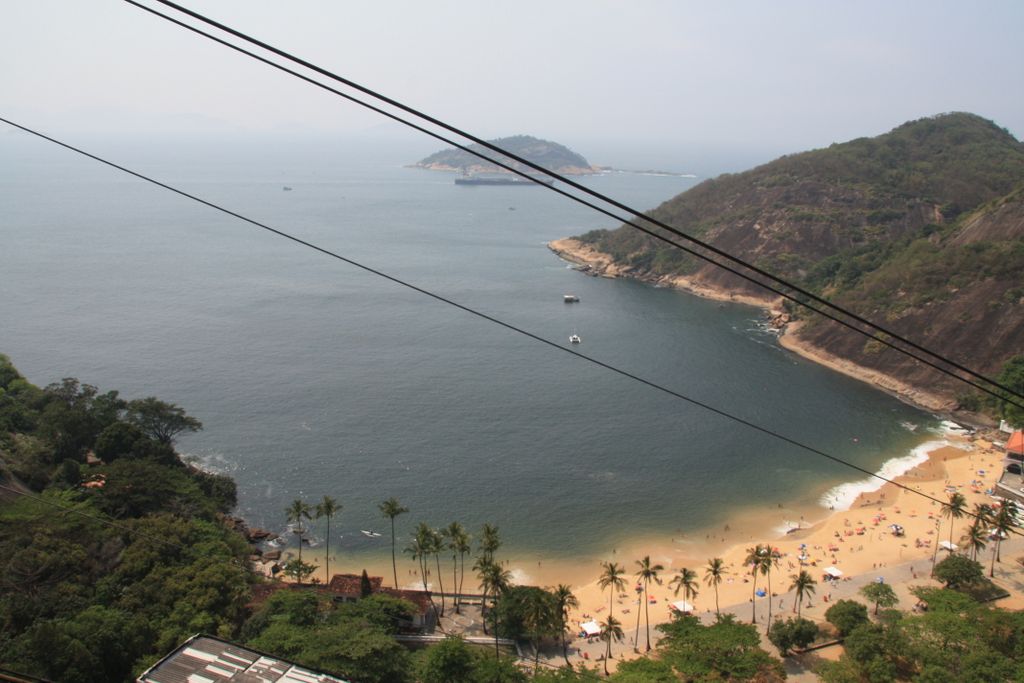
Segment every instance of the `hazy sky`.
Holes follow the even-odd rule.
[[[180,0],[204,13],[485,137],[525,132],[577,145],[590,141],[745,148],[790,152],[883,132],[904,121],[946,111],[967,110],[992,119],[1020,138],[1024,132],[1024,2],[742,2],[519,0],[501,2],[290,0]],[[388,133],[393,125],[117,0],[35,0],[5,3],[0,31],[0,110],[3,116],[62,135],[89,132],[335,132]]]

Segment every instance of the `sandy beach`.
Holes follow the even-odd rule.
[[[786,592],[790,575],[799,571],[802,544],[807,556],[803,564],[820,581],[823,568],[833,565],[851,577],[883,566],[920,558],[923,574],[930,565],[941,505],[892,484],[870,483],[863,477],[851,477],[851,482],[833,489],[835,510],[820,505],[804,511],[793,520],[789,534],[778,528],[784,520],[793,516],[793,508],[764,508],[745,510],[733,516],[719,529],[700,529],[678,537],[639,538],[625,547],[597,549],[595,557],[573,561],[552,561],[499,549],[498,557],[506,561],[516,583],[551,586],[561,583],[570,584],[582,604],[575,620],[586,614],[599,619],[607,612],[608,596],[597,587],[601,560],[616,562],[626,570],[628,590],[625,598],[616,598],[616,614],[635,603],[633,576],[638,559],[650,555],[652,562],[663,566],[666,582],[684,566],[697,571],[701,579],[700,595],[693,602],[699,611],[714,610],[714,591],[703,583],[704,568],[709,558],[722,557],[730,574],[719,588],[719,602],[722,606],[750,600],[752,587],[743,562],[747,549],[757,543],[770,543],[781,555],[779,569],[773,575],[773,592]],[[983,440],[970,441],[962,437],[952,436],[923,443],[922,461],[895,479],[897,483],[945,502],[953,489],[964,494],[969,504],[994,502],[985,491],[991,488],[1001,472],[1002,453]],[[331,572],[359,573],[363,568],[392,582],[390,558],[353,566],[352,560],[336,556],[331,559]],[[680,599],[664,586],[651,588],[651,620],[665,621],[669,618],[668,603]],[[404,587],[422,587],[412,561],[398,549],[398,580]],[[322,547],[305,549],[303,558],[320,565],[320,580],[326,580]],[[956,544],[968,521],[959,521],[952,537]],[[446,587],[450,587],[450,559],[442,563]],[[904,537],[893,536],[889,525],[895,523],[904,526]],[[949,525],[943,520],[939,540],[949,539]],[[894,453],[891,462],[915,457]],[[473,582],[467,571],[466,590]],[[284,556],[295,551],[292,544]]]

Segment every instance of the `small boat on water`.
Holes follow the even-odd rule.
[[[566,294],[562,296],[565,303],[576,303],[580,301],[579,297],[575,295],[571,294]]]
[[[575,334],[570,335],[569,340],[570,344],[577,344],[581,343],[581,339],[579,335],[574,333]]]
[[[382,534],[377,532],[366,530],[361,530],[361,533],[366,536],[372,538],[380,537]]]
[[[288,186],[284,186],[283,189],[283,191],[292,191],[292,188]]]

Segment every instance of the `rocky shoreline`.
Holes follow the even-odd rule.
[[[700,282],[684,276],[656,276],[646,273],[638,273],[615,262],[611,256],[573,238],[566,238],[548,242],[547,247],[561,258],[573,264],[576,269],[587,275],[612,278],[629,278],[663,287],[673,287],[707,299],[745,304],[762,309],[771,327],[778,331],[780,344],[785,348],[805,358],[856,379],[870,384],[913,406],[932,412],[952,414],[956,406],[950,399],[915,387],[889,375],[859,365],[846,359],[836,356],[801,339],[797,333],[801,324],[783,311],[781,297],[760,297],[738,294]],[[978,416],[957,414],[959,420],[975,423],[979,422]]]

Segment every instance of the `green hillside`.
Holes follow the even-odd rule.
[[[528,160],[546,169],[563,173],[577,174],[594,172],[591,165],[585,158],[560,144],[526,135],[517,135],[488,141],[490,143]],[[461,149],[450,148],[435,153],[417,162],[414,166],[428,169],[471,172],[507,172],[495,165],[485,161]],[[522,171],[533,171],[528,167],[503,156],[496,157],[494,153],[481,145],[473,144],[468,147]]]
[[[653,216],[889,326],[896,331],[987,372],[996,372],[1019,346],[1020,333],[1024,330],[1024,267],[1024,145],[994,123],[969,113],[952,113],[910,122],[876,138],[863,138],[817,150],[786,156],[751,170],[706,181],[649,212]],[[624,225],[620,229],[594,231],[578,238],[612,257],[632,275],[650,280],[684,274],[704,286],[769,298],[765,291]],[[864,344],[864,339],[818,320],[808,320],[799,333],[800,338],[843,358],[914,384],[952,396],[957,388],[897,354]]]

